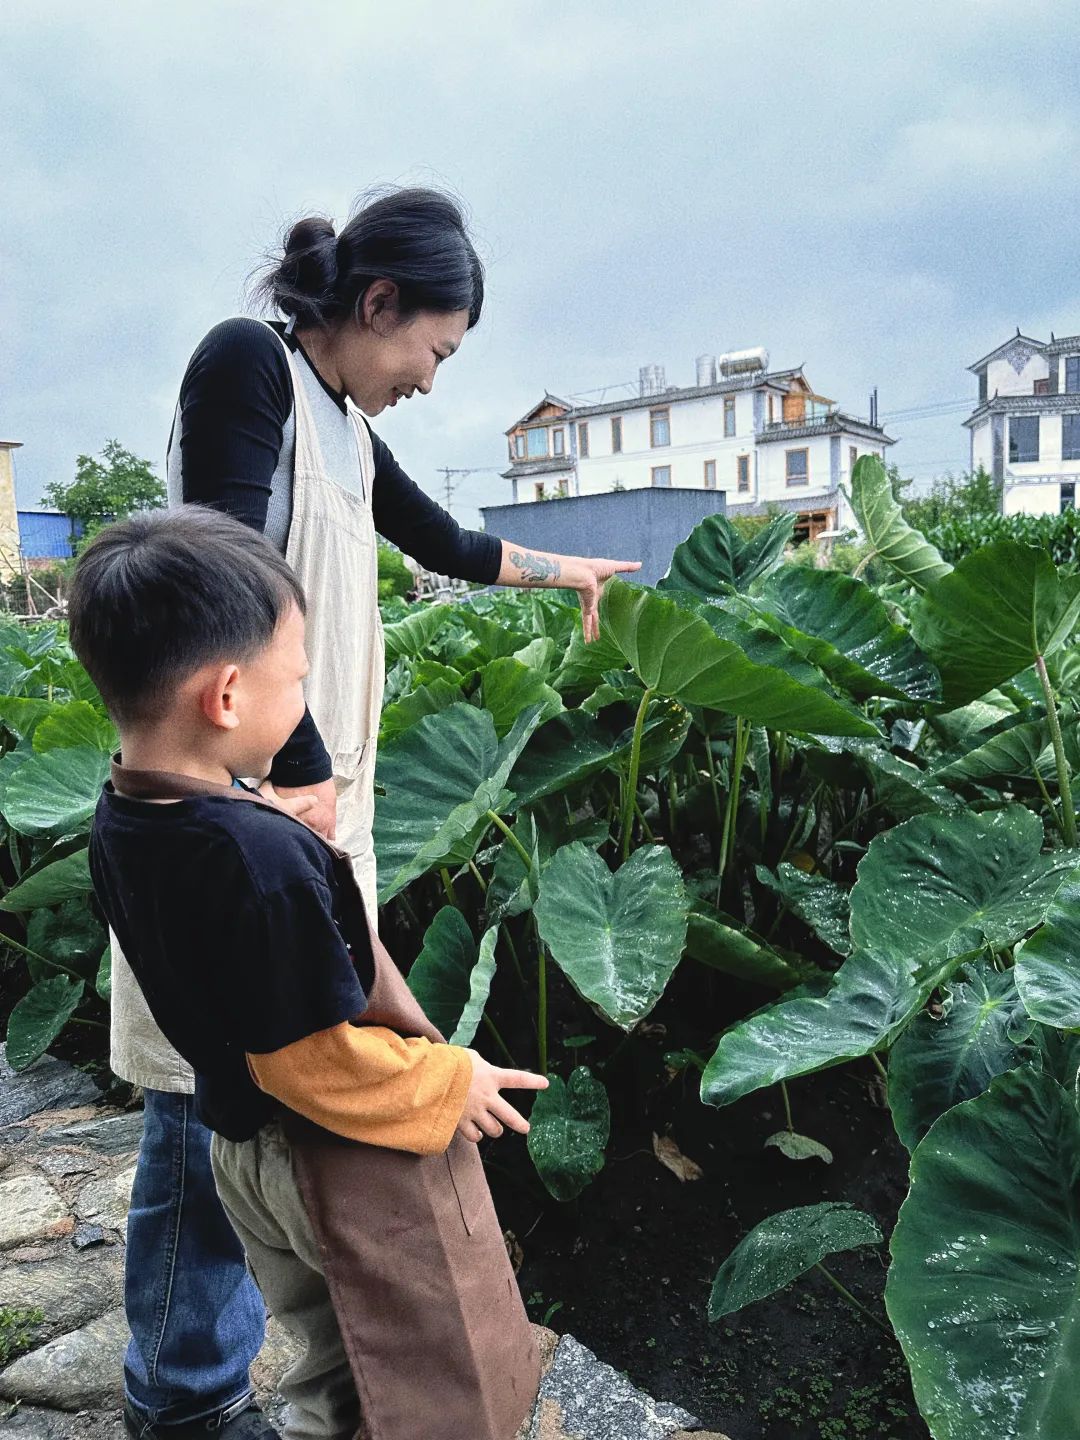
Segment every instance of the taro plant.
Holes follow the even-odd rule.
[[[12,1068],[22,1069],[40,1056],[68,1024],[105,1027],[110,973],[107,936],[92,908],[87,852],[90,822],[117,738],[97,693],[55,624],[26,629],[6,626],[0,634],[0,830],[4,848],[1,853],[0,944],[25,967],[21,977],[9,983],[23,992],[10,1011],[6,1032],[6,1057]]]

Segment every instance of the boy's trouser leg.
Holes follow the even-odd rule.
[[[283,1327],[304,1344],[304,1351],[283,1375],[279,1389],[289,1405],[286,1440],[358,1440],[363,1434],[358,1397],[322,1268],[312,1228],[294,1177],[290,1147],[277,1124],[266,1125],[252,1140],[236,1143],[214,1135],[211,1152],[215,1178],[223,1205],[246,1250],[249,1263],[272,1314]]]
[[[264,1339],[266,1309],[245,1265],[243,1251],[216,1194],[210,1163],[210,1133],[195,1117],[192,1095],[145,1090],[144,1130],[129,1210],[125,1267],[125,1306],[132,1335],[125,1361],[125,1385],[130,1403],[145,1419],[175,1423],[211,1416],[251,1393],[248,1370]]]

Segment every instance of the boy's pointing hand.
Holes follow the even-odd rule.
[[[467,1052],[472,1063],[473,1075],[457,1130],[466,1139],[476,1144],[486,1135],[497,1139],[508,1128],[520,1134],[528,1134],[529,1122],[500,1095],[501,1089],[545,1090],[549,1081],[543,1076],[527,1071],[494,1067],[473,1049]]]

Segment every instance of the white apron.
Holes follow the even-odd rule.
[[[359,453],[363,494],[357,497],[326,474],[316,429],[292,352],[273,330],[284,348],[293,384],[295,435],[292,510],[286,557],[307,595],[306,646],[311,668],[304,687],[308,705],[329,753],[337,795],[337,846],[349,854],[372,928],[377,926],[376,866],[372,840],[376,746],[383,695],[385,661],[378,593],[377,543],[371,508],[374,462],[370,434],[359,412],[347,401]],[[182,1093],[194,1092],[194,1073],[161,1033],[117,942],[112,936],[111,1067],[116,1076],[145,1088]]]

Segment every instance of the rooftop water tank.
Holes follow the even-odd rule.
[[[719,357],[719,373],[723,379],[760,370],[767,370],[769,354],[763,346],[739,351],[729,352]]]
[[[698,355],[696,362],[697,387],[703,387],[714,385],[717,379],[717,367],[716,356],[709,354]]]

